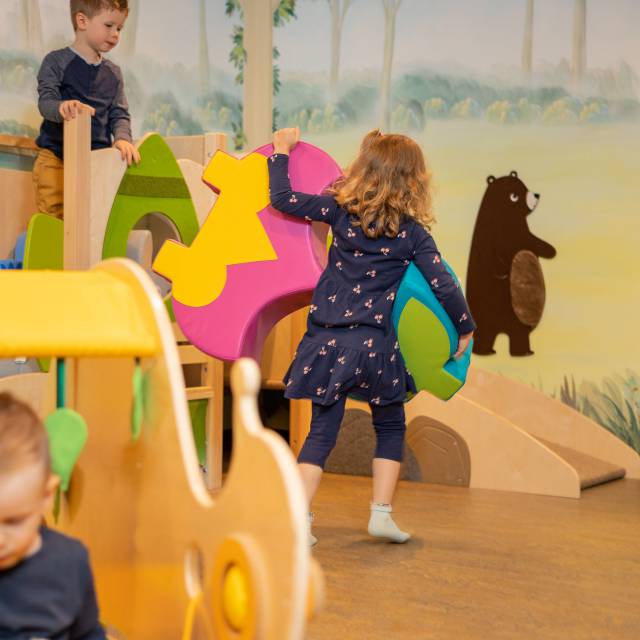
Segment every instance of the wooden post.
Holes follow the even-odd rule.
[[[89,219],[91,203],[91,116],[88,109],[82,107],[75,119],[64,122],[64,258],[63,262],[65,270],[84,270],[90,268],[90,230]],[[75,408],[77,404],[78,380],[78,364],[76,359],[68,358],[66,362],[66,407]]]
[[[311,420],[311,400],[290,400],[290,435],[289,437],[291,449],[296,457],[298,455],[308,434]],[[291,317],[291,354],[295,353],[300,340],[305,333],[308,314],[308,306],[295,312]]]
[[[204,158],[202,164],[206,167],[213,155],[217,150],[226,151],[227,149],[227,136],[225,133],[216,132],[212,133],[206,133],[204,136]]]
[[[91,174],[91,115],[87,109],[81,109],[75,119],[65,122],[64,128],[64,269],[88,269],[90,265],[90,248],[89,217],[91,198],[90,180]]]
[[[244,67],[243,102],[243,127],[246,138],[247,149],[252,149],[268,142],[271,138],[272,129],[273,77],[273,13],[279,5],[279,0],[240,0],[244,16],[244,32],[243,45],[247,55]]]

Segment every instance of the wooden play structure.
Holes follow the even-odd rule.
[[[144,271],[128,260],[112,259],[84,272],[13,271],[2,274],[2,288],[7,306],[0,331],[0,357],[19,354],[74,358],[73,376],[67,381],[69,402],[89,424],[89,440],[77,463],[57,527],[83,540],[90,548],[103,620],[117,638],[302,638],[306,614],[319,603],[323,589],[320,571],[311,561],[306,540],[304,496],[292,455],[283,441],[260,425],[255,401],[261,379],[256,364],[248,360],[239,361],[231,372],[234,395],[234,457],[223,491],[214,499],[207,489],[198,465],[175,338],[160,296]],[[56,406],[51,374],[35,373],[2,380],[1,388],[11,390],[45,415]],[[136,358],[144,373],[144,416],[140,438],[134,439],[129,425],[132,399],[131,379]],[[53,310],[43,327],[38,311],[44,303]]]
[[[117,260],[98,265],[102,258],[129,252],[128,240],[139,231],[160,231],[160,238],[141,238],[148,263],[168,232],[188,243],[215,201],[215,194],[201,182],[202,168],[215,149],[225,145],[225,137],[214,134],[152,143],[172,151],[162,169],[181,173],[168,176],[170,185],[187,184],[190,201],[180,205],[188,215],[166,224],[165,208],[175,210],[175,194],[149,202],[130,192],[134,179],[122,190],[126,169],[115,150],[89,152],[89,118],[84,115],[66,127],[64,266],[69,270],[96,268],[88,273],[28,271],[3,273],[3,293],[10,278],[20,282],[13,300],[5,299],[18,315],[2,322],[0,356],[68,357],[68,404],[83,414],[90,425],[90,439],[76,469],[58,526],[88,543],[92,554],[104,618],[122,637],[245,638],[302,638],[305,618],[321,601],[321,572],[310,560],[305,536],[299,531],[306,521],[301,489],[290,452],[276,436],[261,429],[255,405],[261,376],[246,363],[231,375],[236,407],[244,406],[243,420],[234,412],[234,457],[222,493],[222,431],[223,365],[190,345],[176,325],[172,325],[156,288],[140,269]],[[0,185],[13,197],[2,200],[2,257],[8,254],[35,210],[29,163],[36,151],[32,141],[1,137],[0,151],[14,155],[16,168],[0,168]],[[55,366],[45,371],[0,378],[0,387],[30,402],[44,416],[56,406]],[[134,358],[141,358],[149,391],[141,440],[132,444],[129,425]],[[137,213],[116,227],[116,243],[108,244],[110,226],[115,226],[111,204],[119,197],[139,197]],[[201,474],[194,447],[189,408],[204,402],[202,465],[207,473]],[[33,342],[45,315],[61,321],[46,324],[53,332],[53,343]],[[119,337],[111,342],[99,336],[110,327]],[[86,276],[85,284],[77,290],[67,283]],[[100,289],[115,294],[98,304]],[[29,289],[29,305],[21,302]],[[77,320],[65,326],[62,318]],[[64,313],[56,311],[64,299]]]
[[[90,152],[88,115],[82,114],[65,127],[66,162],[65,167],[65,268],[89,268],[104,258],[131,255],[150,271],[151,261],[165,240],[174,239],[189,243],[206,218],[216,200],[216,194],[202,180],[204,169],[217,149],[226,149],[226,135],[213,133],[200,136],[170,137],[147,136],[138,144],[144,156],[154,158],[154,164],[161,166],[160,176],[150,177],[163,190],[162,177],[184,184],[192,201],[176,213],[176,197],[148,197],[148,193],[131,194],[137,183],[150,178],[127,170],[115,148]],[[173,326],[182,362],[191,414],[194,418],[194,428],[200,436],[199,456],[210,489],[218,489],[222,483],[223,389],[229,378],[229,367],[203,353],[189,343],[175,321]],[[37,153],[33,140],[9,136],[0,136],[0,152],[13,157],[16,168],[0,168],[0,186],[14,197],[0,201],[0,211],[6,233],[0,234],[0,259],[8,256],[20,232],[26,229],[35,207],[29,163]],[[282,320],[266,339],[261,359],[262,389],[283,389],[282,378],[305,326],[307,310],[301,309]],[[306,434],[307,401],[291,401],[290,443],[295,453],[299,450]],[[118,206],[124,199],[128,209],[123,217]]]
[[[513,381],[471,367],[466,387],[447,404],[421,393],[407,405],[408,439],[421,465],[423,480],[460,485],[578,497],[582,488],[618,477],[640,477],[638,455],[601,427],[566,406]],[[125,168],[116,150],[88,151],[88,118],[80,118],[67,127],[65,145],[74,151],[68,155],[65,190],[70,192],[65,209],[65,266],[88,268],[103,258],[127,253],[127,240],[144,225],[154,233],[152,254],[156,253],[164,240],[174,238],[188,244],[204,221],[217,197],[202,181],[203,170],[216,150],[226,148],[225,137],[219,134],[173,138],[159,142],[155,136],[140,142],[141,151],[167,157],[160,176],[141,176]],[[192,346],[174,323],[192,409],[196,402],[205,403],[205,460],[209,487],[221,486],[222,388],[229,369]],[[298,310],[280,322],[266,339],[261,360],[262,388],[283,389],[282,378],[305,328],[306,310]],[[185,184],[192,202],[183,204],[188,213],[170,219],[170,224],[159,224],[180,194],[135,193],[136,185],[149,178],[162,192],[162,177]],[[303,443],[310,415],[309,401],[290,402],[290,443],[295,454]],[[23,171],[0,170],[0,179],[15,188],[18,183],[20,210],[30,203],[30,176]],[[134,201],[136,214],[117,224],[114,215],[119,200],[128,199],[130,207]],[[29,153],[28,144],[21,142],[18,153]],[[15,223],[14,237],[21,223]]]

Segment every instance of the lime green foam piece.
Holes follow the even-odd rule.
[[[137,441],[140,435],[144,416],[145,398],[145,375],[143,374],[141,366],[137,364],[134,370],[132,381],[132,398],[131,421],[131,425],[132,441]]]
[[[60,488],[64,493],[68,490],[73,470],[88,438],[88,430],[84,419],[76,412],[67,408],[59,408],[45,419],[45,426],[49,440],[51,462],[53,471],[60,479]]]
[[[204,400],[192,400],[188,402],[192,427],[199,463],[204,466],[206,463],[206,418],[208,402],[205,398]]]
[[[131,165],[125,172],[112,206],[106,229],[102,254],[102,258],[119,257],[126,255],[127,238],[139,220],[149,213],[156,213],[166,216],[175,226],[181,242],[189,246],[199,231],[197,215],[181,170],[171,150],[161,136],[154,134],[147,137],[139,148],[141,159],[140,163]]]
[[[411,298],[407,303],[398,323],[398,338],[401,344],[405,336],[424,336],[423,340],[413,343],[413,347],[409,353],[403,353],[406,365],[413,377],[417,388],[426,390],[441,398],[449,398],[462,386],[462,382],[442,368],[442,363],[447,361],[450,355],[450,341],[445,328],[435,314],[415,298]]]
[[[161,135],[157,134],[151,134],[145,138],[139,149],[141,160],[139,163],[130,165],[124,176],[130,176],[160,178],[175,178],[184,179],[182,172],[170,148]]]
[[[25,243],[25,250],[23,264],[23,269],[48,270],[63,270],[64,225],[62,220],[37,212],[30,220],[28,225]],[[39,358],[37,362],[42,372],[48,372],[50,368],[50,358]]]
[[[23,269],[58,270],[63,269],[63,251],[64,229],[63,221],[45,214],[37,213],[31,219],[28,225],[25,244],[25,250],[23,264]]]
[[[172,299],[171,293],[164,298],[164,303],[171,322],[176,322],[175,315],[172,302],[173,298]]]

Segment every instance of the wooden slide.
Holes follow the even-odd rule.
[[[421,392],[406,405],[408,430],[407,439],[421,466],[423,480],[479,488],[496,489],[565,497],[579,498],[582,489],[622,477],[640,478],[640,456],[606,429],[566,405],[511,379],[473,367],[469,371],[466,384],[458,394],[447,403]]]
[[[114,638],[147,639],[169,638],[302,639],[307,616],[322,598],[321,570],[311,560],[307,544],[305,500],[293,457],[283,441],[261,426],[255,404],[261,374],[253,361],[239,361],[231,374],[234,397],[234,457],[223,490],[214,497],[207,491],[198,465],[175,339],[163,303],[147,275],[135,263],[113,258],[86,272],[11,272],[0,275],[5,309],[10,310],[0,325],[0,357],[22,355],[71,357],[67,379],[68,404],[86,419],[90,436],[74,471],[56,527],[80,539],[90,548],[103,620]],[[44,414],[52,408],[55,396],[51,374],[31,374],[0,380],[0,388],[14,390]],[[137,357],[144,374],[144,419],[139,439],[133,439],[130,424],[133,372]],[[33,300],[51,304],[34,318]]]

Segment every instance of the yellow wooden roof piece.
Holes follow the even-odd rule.
[[[0,357],[31,356],[73,356],[78,357],[101,356],[149,356],[158,354],[161,350],[159,336],[148,300],[125,281],[107,272],[99,270],[85,271],[6,271],[0,274]]]

